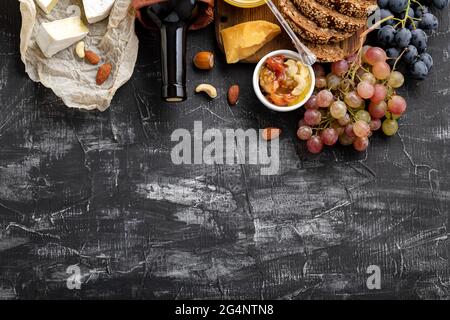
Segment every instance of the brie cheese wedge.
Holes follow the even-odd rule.
[[[105,19],[109,16],[111,10],[114,4],[115,0],[83,0],[84,11],[87,19],[90,24],[96,23]]]
[[[35,0],[39,7],[47,14],[49,14],[54,7],[55,7],[59,0]]]
[[[88,34],[89,30],[82,21],[80,17],[72,17],[42,24],[36,36],[36,42],[46,57],[50,58],[57,53],[65,49],[84,38]]]

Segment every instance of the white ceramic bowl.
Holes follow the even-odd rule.
[[[315,82],[315,77],[314,72],[311,66],[308,66],[309,71],[311,76],[311,87],[303,100],[296,104],[291,106],[278,106],[268,101],[262,92],[259,83],[259,73],[261,68],[265,62],[267,58],[278,55],[283,55],[287,57],[287,58],[291,58],[296,60],[300,60],[300,57],[298,53],[290,50],[278,50],[270,53],[263,57],[256,66],[254,71],[253,78],[253,86],[255,93],[260,101],[268,108],[275,111],[282,112],[289,112],[298,109],[304,105],[309,99],[312,95],[314,90]]]

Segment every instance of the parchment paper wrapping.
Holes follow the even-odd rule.
[[[45,86],[53,90],[55,94],[61,98],[68,107],[91,110],[96,109],[103,111],[108,108],[115,93],[131,77],[136,62],[138,50],[138,40],[135,34],[134,25],[135,18],[134,11],[130,6],[131,0],[116,0],[109,18],[97,23],[89,25],[85,19],[81,0],[61,0],[48,16],[35,4],[34,0],[19,0],[22,18],[21,41],[20,48],[22,61],[25,65],[26,71],[33,81],[40,82]],[[90,32],[84,40],[87,47],[102,56],[102,62],[110,62],[113,67],[110,78],[101,86],[96,85],[96,74],[99,66],[93,66],[78,58],[75,54],[74,49],[75,45],[58,53],[49,59],[45,57],[35,42],[35,37],[41,23],[61,19],[81,14],[83,19]]]

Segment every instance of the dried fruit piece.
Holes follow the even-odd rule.
[[[275,139],[277,139],[281,134],[281,129],[272,127],[270,127],[262,130],[262,137],[265,141],[269,141]]]
[[[97,85],[102,85],[109,77],[111,73],[112,69],[112,65],[108,63],[104,63],[106,64],[101,65],[98,70],[96,80]]]
[[[240,89],[239,85],[233,85],[229,88],[228,93],[228,101],[231,106],[233,106],[237,104],[239,97]]]
[[[210,70],[213,68],[214,64],[214,54],[210,52],[206,51],[201,51],[196,54],[193,60],[194,65],[199,69],[204,70]]]
[[[95,65],[97,65],[100,61],[101,60],[99,56],[94,52],[90,50],[86,50],[85,53],[85,60],[87,60],[90,64]]]
[[[201,84],[197,86],[195,91],[198,93],[203,92],[205,92],[209,97],[213,99],[217,97],[217,91],[215,87],[210,84]]]
[[[77,55],[80,59],[84,59],[85,57],[85,42],[83,41],[79,41],[76,46],[75,51]]]

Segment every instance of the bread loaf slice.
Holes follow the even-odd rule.
[[[368,15],[374,11],[378,8],[376,0],[317,0],[317,2],[326,7],[332,10],[335,10],[344,15],[359,18],[367,18]]]
[[[283,15],[290,24],[295,33],[302,38],[317,44],[323,44],[340,42],[352,36],[352,33],[344,32],[326,28],[322,28],[299,12],[290,0],[279,0],[279,4],[280,10]]]
[[[292,0],[297,8],[303,15],[312,20],[319,26],[323,28],[330,28],[346,32],[355,32],[365,26],[367,22],[367,18],[358,18],[347,16],[343,14],[333,10],[319,3],[315,0]]]

